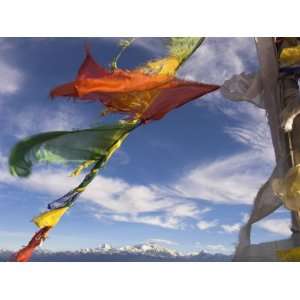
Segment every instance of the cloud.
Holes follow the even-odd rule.
[[[236,223],[234,224],[227,224],[221,225],[222,229],[227,233],[232,233],[239,232],[240,228],[241,228],[241,224],[240,223]]]
[[[24,73],[16,66],[12,64],[14,63],[9,62],[7,56],[8,50],[13,46],[5,39],[1,38],[0,41],[0,95],[9,95],[17,93],[19,91],[24,80]]]
[[[14,94],[18,92],[20,88],[24,78],[23,74],[18,68],[11,65],[1,60],[0,61],[0,94],[5,95],[9,95]]]
[[[99,219],[107,218],[113,221],[139,223],[153,225],[173,229],[183,229],[185,226],[185,221],[191,218],[196,219],[210,210],[208,207],[199,208],[194,202],[182,199],[175,199],[168,197],[164,193],[160,193],[160,189],[154,186],[138,185],[133,185],[120,178],[105,177],[98,175],[83,194],[80,199],[81,203],[90,208],[90,212]],[[49,168],[44,168],[41,170],[36,170],[29,178],[21,179],[13,177],[9,174],[6,165],[7,160],[4,156],[0,156],[0,183],[38,192],[47,193],[51,195],[55,198],[62,195],[79,184],[81,178],[73,177],[68,177],[68,172],[64,170]]]
[[[240,229],[242,225],[242,223],[245,223],[248,218],[248,215],[243,213],[242,214],[242,222],[238,222],[233,224],[218,224],[221,223],[217,220],[208,221],[202,220],[197,223],[197,227],[201,230],[206,230],[210,228],[216,228],[214,227],[220,228],[226,233],[230,233],[230,234],[239,232]]]
[[[197,227],[201,230],[206,230],[217,226],[218,225],[218,221],[216,220],[211,221],[207,221],[201,220],[203,221],[199,221],[197,224]]]
[[[234,247],[229,247],[222,244],[212,244],[204,246],[200,246],[202,245],[200,243],[196,243],[197,246],[201,248],[199,249],[210,254],[218,254],[231,255],[234,251]]]
[[[242,103],[234,105],[236,106],[231,105],[223,108],[223,113],[230,117],[238,123],[234,126],[229,126],[225,127],[225,133],[229,135],[233,139],[237,142],[249,148],[254,152],[258,153],[260,157],[263,161],[263,165],[272,166],[274,165],[275,159],[272,143],[269,126],[267,120],[265,111],[257,108],[249,103]]]
[[[232,224],[224,224],[220,225],[224,232],[229,233],[236,233],[240,231],[241,227],[241,226],[247,222],[249,218],[249,214],[247,213],[243,213],[242,211],[241,215],[242,219],[241,218],[241,222],[239,222]]]
[[[175,217],[169,216],[160,215],[152,216],[130,215],[127,215],[127,216],[123,214],[124,215],[113,215],[111,216],[112,220],[120,222],[140,223],[142,224],[153,225],[168,229],[183,229],[186,227],[185,226],[181,219]]]
[[[33,134],[50,131],[69,130],[81,128],[85,125],[89,125],[85,116],[79,113],[78,107],[70,102],[69,105],[63,105],[66,103],[62,103],[61,105],[55,107],[55,109],[51,110],[47,107],[33,106],[27,109],[26,108],[19,110],[14,107],[6,107],[6,114],[5,118],[6,122],[6,129],[10,134],[18,139],[26,137]]]
[[[55,105],[55,109],[51,110],[46,106],[35,104],[29,103],[20,109],[20,106],[15,104],[12,97],[20,91],[25,80],[25,75],[23,70],[13,64],[13,60],[15,59],[11,54],[15,47],[13,43],[7,39],[3,38],[0,41],[0,90],[1,120],[5,127],[1,129],[7,134],[17,137],[19,139],[34,133],[52,130],[67,130],[75,128],[80,128],[85,123],[87,123],[87,118],[82,115],[80,108],[72,103],[62,103],[58,105]]]
[[[173,245],[178,245],[178,243],[173,241],[164,239],[156,238],[151,238],[153,239],[149,239],[145,242],[154,243],[160,244]]]
[[[223,84],[224,80],[234,74],[240,73],[246,70],[249,66],[256,63],[256,52],[253,38],[246,38],[207,38],[199,48],[179,71],[179,75],[187,79],[203,81],[218,84]]]
[[[203,163],[189,171],[180,179],[176,185],[176,189],[185,197],[209,201],[217,203],[238,204],[251,204],[259,188],[266,178],[268,174],[264,174],[260,171],[262,160],[260,155],[252,151],[246,151],[246,152],[219,159],[212,162]]]
[[[231,155],[220,157],[213,161],[207,161],[202,163],[186,172],[174,186],[186,197],[191,197],[219,203],[238,204],[251,204],[259,188],[269,176],[275,163],[273,147],[267,122],[264,112],[245,102],[244,104],[238,104],[234,107],[226,107],[222,108],[222,112],[231,118],[237,124],[225,127],[224,132],[240,146],[241,150]]]
[[[257,226],[272,233],[274,233],[282,236],[286,236],[286,237],[291,235],[290,224],[291,226],[290,222],[291,222],[289,218],[286,218],[282,219],[270,219],[261,221],[257,223]]]

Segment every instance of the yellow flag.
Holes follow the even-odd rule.
[[[170,56],[165,58],[148,62],[142,69],[143,70],[147,73],[152,73],[162,75],[175,75],[177,69],[180,63],[180,62],[176,57]]]
[[[284,48],[282,51],[280,55],[280,63],[287,65],[291,65],[298,64],[300,63],[300,45],[297,45],[299,46]]]
[[[292,248],[287,250],[283,250],[277,251],[277,255],[279,259],[280,258],[281,261],[290,262],[300,262],[300,247],[295,247],[297,248]]]
[[[61,207],[63,208],[53,209],[51,210],[43,213],[36,217],[32,220],[39,228],[48,227],[53,227],[59,222],[61,218],[64,214],[69,208],[70,207]]]

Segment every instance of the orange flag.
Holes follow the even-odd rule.
[[[110,112],[124,113],[128,114],[133,118],[141,119],[143,121],[157,120],[173,109],[219,88],[219,86],[178,79],[175,76],[168,73],[148,73],[143,71],[143,68],[132,70],[125,70],[117,69],[111,72],[105,69],[96,63],[88,51],[86,57],[81,66],[75,81],[59,86],[53,89],[50,94],[51,97],[65,96],[81,100],[92,100],[102,102]]]
[[[32,255],[34,250],[46,239],[48,231],[52,228],[50,227],[44,227],[41,229],[36,233],[35,234],[30,241],[27,246],[26,246],[20,250],[12,257],[12,261],[21,262],[26,262],[30,259]]]

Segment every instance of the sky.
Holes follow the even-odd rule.
[[[265,112],[249,103],[237,103],[224,99],[219,92],[214,92],[173,111],[162,119],[140,127],[131,134],[74,206],[54,229],[42,247],[53,250],[72,250],[95,247],[103,243],[109,243],[116,247],[154,241],[183,252],[192,252],[202,250],[227,254],[232,252],[237,242],[239,228],[246,220],[258,188],[266,181],[274,166],[274,156]],[[71,167],[41,164],[33,168],[33,174],[27,179],[12,177],[8,171],[8,159],[11,148],[21,139],[40,132],[89,128],[102,123],[113,122],[117,117],[100,118],[100,113],[103,108],[99,103],[80,103],[64,99],[49,100],[49,91],[56,85],[73,80],[84,57],[84,46],[88,43],[94,56],[99,63],[107,67],[118,50],[118,38],[6,38],[0,40],[0,248],[15,250],[26,244],[36,230],[30,219],[46,209],[47,204],[66,193],[83,179],[69,177]],[[258,69],[254,38],[208,38],[178,72],[178,77],[213,84],[221,84],[233,75],[243,72],[254,72]],[[164,38],[138,38],[119,60],[119,67],[129,69],[139,65],[149,59],[160,57],[165,53]],[[252,241],[256,243],[289,237],[289,214],[283,207],[253,227]]]

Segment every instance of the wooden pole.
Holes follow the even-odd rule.
[[[271,132],[272,141],[275,154],[276,162],[279,167],[278,176],[283,177],[292,166],[300,163],[300,140],[296,138],[298,132],[300,132],[300,117],[295,118],[294,128],[292,132],[287,135],[281,127],[281,121],[280,117],[282,111],[286,105],[284,97],[286,90],[292,83],[283,78],[279,77],[278,55],[273,38],[256,38],[257,53],[260,65],[261,74],[264,90],[264,99],[265,107]],[[291,215],[293,232],[300,232],[300,222],[298,214],[292,211]]]

